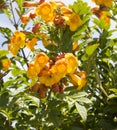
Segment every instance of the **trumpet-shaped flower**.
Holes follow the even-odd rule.
[[[4,59],[6,60],[2,60],[2,62],[3,70],[7,71],[9,68],[11,64],[11,60],[9,59]]]
[[[78,61],[76,57],[71,53],[66,53],[65,56],[66,62],[68,63],[67,66],[67,72],[68,74],[73,73],[74,73],[74,72],[78,66]]]
[[[72,74],[68,75],[71,77],[69,77],[71,82],[76,86],[78,86],[77,89],[80,90],[83,88],[86,83],[86,75],[84,71],[82,72],[78,72],[78,74]]]
[[[39,79],[40,83],[41,83],[47,86],[51,86],[59,81],[56,76],[57,75],[51,75],[51,72],[46,72],[49,74],[42,76],[40,76]]]
[[[34,51],[34,47],[37,41],[37,39],[35,38],[32,39],[26,42],[26,46],[32,51]]]
[[[67,63],[65,59],[66,58],[63,58],[55,62],[55,65],[52,66],[51,71],[52,74],[56,74],[59,78],[63,78],[67,73]]]
[[[27,75],[28,77],[35,81],[36,81],[38,77],[38,73],[40,72],[40,68],[38,64],[34,63],[30,63],[28,68]]]
[[[10,40],[10,45],[9,43],[8,48],[14,56],[16,55],[19,49],[24,47],[25,45],[26,35],[24,33],[17,31],[16,31],[13,36],[12,36]]]
[[[39,63],[40,68],[43,68],[49,60],[49,57],[44,53],[42,52],[38,54],[37,53],[35,61],[38,65]]]
[[[13,37],[11,37],[10,41],[11,45],[12,43],[14,47],[23,48],[25,44],[26,36],[23,32],[15,31],[17,32],[15,32]]]
[[[14,45],[10,43],[8,46],[8,50],[12,53],[12,55],[16,56],[17,52],[18,54],[19,47],[17,47],[15,46],[14,48]]]
[[[93,1],[98,5],[104,5],[108,7],[110,7],[112,4],[113,0],[91,0]]]
[[[70,26],[70,30],[72,31],[76,31],[78,27],[80,27],[82,24],[82,20],[81,20],[79,15],[75,13],[72,13],[71,16],[70,14],[66,20],[66,24]]]
[[[57,83],[66,75],[67,71],[67,66],[66,68],[67,64],[65,60],[65,59],[61,59],[61,60],[56,61],[54,65],[48,70],[41,70],[45,72],[42,72],[42,74],[39,78],[39,79],[41,83],[46,85],[47,86],[51,86],[56,83]]]
[[[41,16],[41,18],[47,22],[49,22],[53,21],[54,17],[54,10],[52,6],[49,2],[45,2],[41,4],[36,8],[35,12],[37,16]]]

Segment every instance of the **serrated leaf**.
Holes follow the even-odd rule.
[[[84,122],[86,121],[87,117],[87,111],[85,107],[76,102],[75,101],[75,105],[77,110],[81,117]]]

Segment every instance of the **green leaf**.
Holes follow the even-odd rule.
[[[26,71],[22,70],[16,66],[14,66],[14,69],[12,71],[12,75],[14,76],[18,76],[20,74],[24,74],[25,72]]]
[[[22,86],[17,89],[13,91],[12,91],[10,95],[15,96],[19,94],[24,92],[25,90],[25,88],[26,87]]]
[[[112,88],[110,89],[109,90],[117,94],[117,89],[115,88]]]
[[[10,35],[11,37],[12,32],[9,28],[1,27],[0,28],[0,33],[2,33],[5,37],[5,38],[9,39]]]
[[[87,55],[90,56],[92,55],[99,45],[100,44],[94,44],[90,46],[88,46],[85,50]]]
[[[86,121],[87,117],[87,111],[85,107],[76,102],[75,101],[75,105],[77,110],[84,122]]]
[[[78,28],[76,32],[73,36],[73,40],[76,41],[83,38],[85,36],[81,34],[87,29],[87,25],[82,25],[82,26]]]
[[[77,91],[74,93],[70,93],[70,96],[68,96],[74,99],[80,98],[84,97],[88,95],[86,92],[77,92]]]
[[[91,104],[92,103],[91,100],[85,97],[81,97],[83,98],[77,98],[76,100],[81,103]]]
[[[8,51],[6,50],[0,50],[0,58],[1,58],[7,55],[8,53]]]
[[[17,3],[21,12],[22,14],[24,10],[24,9],[22,5],[23,5],[24,0],[16,0]]]
[[[78,0],[74,2],[72,6],[71,4],[70,7],[72,10],[80,15],[85,15],[90,12],[90,8],[87,3],[81,0]]]
[[[6,118],[7,121],[8,119],[8,115],[5,110],[0,110],[0,114],[4,117]]]
[[[89,59],[93,54],[96,50],[98,48],[99,44],[92,44],[94,45],[87,46],[85,50],[85,54],[82,56],[82,60],[85,61]]]

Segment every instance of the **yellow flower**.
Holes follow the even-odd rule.
[[[49,58],[45,53],[41,52],[40,53],[36,55],[36,57],[35,61],[38,65],[39,64],[40,67],[43,68],[49,60]]]
[[[52,6],[49,2],[44,2],[38,6],[35,11],[35,12],[37,16],[41,16],[41,18],[47,22],[49,22],[53,21],[54,17],[54,10]]]
[[[78,61],[76,57],[71,53],[67,53],[66,52],[65,57],[67,64],[67,72],[68,74],[73,73],[74,73],[74,72],[78,66]]]
[[[40,84],[41,83],[47,86],[51,86],[56,83],[61,79],[59,78],[58,80],[58,77],[56,73],[55,74],[51,74],[53,73],[49,70],[43,70],[45,71],[41,73],[43,74],[39,77]]]
[[[39,78],[40,83],[45,84],[47,86],[51,86],[56,83],[57,83],[66,75],[67,71],[67,66],[66,68],[67,64],[65,60],[66,59],[61,59],[57,61],[56,61],[54,65],[48,70],[43,70],[45,69],[42,70],[41,75]]]
[[[6,60],[2,60],[2,62],[3,70],[7,71],[9,68],[11,64],[11,60],[9,59],[4,59]]]
[[[13,37],[11,37],[10,42],[12,44],[14,45],[12,46],[19,48],[23,48],[25,44],[26,36],[23,32],[15,31],[17,32],[15,32]]]
[[[79,26],[81,26],[82,22],[82,20],[81,20],[79,15],[75,13],[72,13],[68,18],[67,20],[66,18],[66,24],[70,26],[70,30],[72,31],[76,31]]]
[[[60,8],[60,11],[62,15],[66,16],[70,16],[73,12],[72,10],[65,6],[64,6]]]
[[[32,51],[34,51],[34,47],[37,41],[37,39],[35,38],[32,39],[26,42],[26,46]]]
[[[67,64],[65,58],[63,58],[55,62],[55,65],[52,66],[50,72],[51,70],[52,75],[54,75],[54,78],[56,74],[56,78],[59,79],[59,80],[64,77],[67,73]],[[59,78],[57,78],[57,77],[58,77]]]
[[[104,11],[101,11],[100,13],[100,17],[99,18],[103,20],[105,20],[103,21],[107,24],[110,24],[110,21],[109,14]]]
[[[65,58],[63,58],[55,62],[55,67],[57,71],[58,74],[62,74],[63,76],[66,75],[67,71],[67,64]]]
[[[71,74],[70,73],[69,78],[71,82],[72,83],[74,84],[72,85],[78,86],[77,89],[80,90],[85,86],[86,82],[86,75],[84,71],[80,71],[82,72],[79,72],[75,74]]]
[[[39,65],[34,62],[32,63],[30,63],[27,71],[27,76],[31,79],[35,81],[36,81],[38,77],[38,73],[40,72],[40,68]]]
[[[110,7],[112,4],[113,0],[91,0],[93,1],[98,5],[104,5],[108,7]]]
[[[12,55],[16,56],[17,52],[18,54],[19,49],[20,48],[15,46],[15,48],[13,44],[14,43],[10,44],[12,43],[8,44],[8,49],[12,54]]]
[[[43,76],[39,77],[40,84],[41,83],[47,86],[52,86],[55,82],[54,78],[50,76]]]

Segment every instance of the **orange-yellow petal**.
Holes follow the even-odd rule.
[[[38,77],[38,73],[40,72],[40,68],[38,64],[34,63],[30,63],[27,71],[27,76],[31,79],[35,81],[36,81]]]
[[[11,37],[10,42],[11,43],[12,43],[14,47],[21,48],[23,48],[25,44],[26,36],[23,32],[17,31],[15,32],[13,37]]]
[[[66,22],[70,27],[71,32],[72,31],[76,31],[78,27],[80,27],[82,24],[82,20],[81,20],[79,15],[74,13],[72,13],[69,18]]]
[[[35,62],[38,63],[41,68],[44,67],[49,60],[49,58],[45,53],[41,52],[40,53],[36,55],[36,57]]]
[[[9,68],[11,64],[11,60],[9,59],[4,59],[6,60],[2,60],[2,62],[3,70],[7,71]]]
[[[74,73],[74,72],[78,66],[78,59],[71,53],[67,53],[66,52],[65,57],[67,64],[67,72],[68,74],[73,73]]]
[[[32,39],[26,42],[26,46],[32,51],[34,51],[34,47],[37,41],[37,39],[35,38]]]
[[[37,16],[41,16],[41,18],[47,22],[53,21],[54,17],[54,10],[49,2],[44,2],[38,6],[35,11],[35,12]]]
[[[110,7],[112,4],[113,0],[91,0],[94,2],[98,5],[104,5],[108,7]]]

